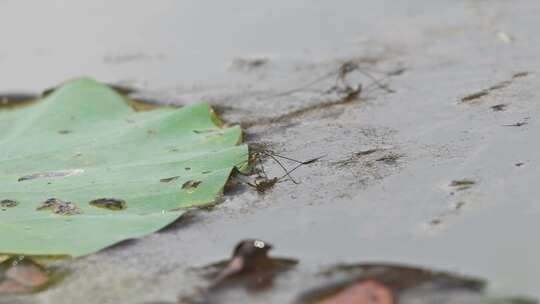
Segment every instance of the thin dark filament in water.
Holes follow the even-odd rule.
[[[347,75],[352,72],[357,71],[361,74],[368,78],[372,81],[366,88],[370,88],[374,87],[385,91],[390,93],[395,92],[385,84],[381,82],[388,79],[392,76],[387,74],[384,78],[378,79],[371,74],[367,72],[368,68],[361,67],[357,64],[352,62],[345,62],[335,71],[330,72],[300,87],[276,94],[265,97],[268,99],[285,96],[305,90],[315,85],[316,84],[335,76],[336,77],[334,86],[337,86],[337,82],[341,81],[346,88],[350,88],[350,86],[346,81]]]

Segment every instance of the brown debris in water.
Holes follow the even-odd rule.
[[[259,291],[270,287],[275,276],[280,273],[292,269],[298,262],[297,260],[276,258],[269,257],[268,252],[274,247],[270,244],[259,239],[248,239],[239,242],[234,248],[232,256],[230,260],[217,263],[204,267],[211,272],[207,277],[212,281],[209,288],[211,290],[238,285],[243,286],[247,289],[253,291]]]
[[[484,289],[485,281],[441,272],[437,272],[426,269],[390,264],[354,264],[352,265],[338,265],[322,273],[321,276],[327,277],[330,282],[325,285],[318,287],[301,294],[295,303],[308,304],[347,304],[351,303],[366,304],[391,304],[398,303],[399,296],[410,291],[418,290],[423,294],[419,297],[435,295],[444,291],[457,290],[480,293]],[[330,279],[335,276],[349,278],[336,281]]]
[[[516,79],[528,76],[530,72],[519,72],[514,74],[513,74],[512,78],[508,80],[502,81],[495,84],[486,89],[483,89],[477,92],[464,96],[461,100],[462,103],[475,103],[479,99],[490,94],[495,91],[504,89],[511,85]]]
[[[470,188],[476,184],[476,182],[472,180],[468,179],[462,179],[460,180],[454,180],[450,183],[450,187],[452,187],[456,189],[457,190],[465,190]]]
[[[505,111],[507,107],[507,104],[499,104],[489,107],[494,111],[496,112]]]
[[[0,294],[19,294],[32,293],[38,291],[49,283],[51,279],[51,272],[28,258],[24,257],[11,257],[0,264]]]
[[[521,127],[528,124],[529,117],[524,118],[522,121],[517,122],[513,124],[508,124],[502,126],[511,127]]]
[[[366,280],[351,285],[330,298],[317,302],[317,304],[392,304],[396,303],[394,293],[387,287],[374,280]]]

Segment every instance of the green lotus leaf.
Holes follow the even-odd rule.
[[[221,127],[208,103],[201,103],[177,109],[161,108],[143,112],[135,112],[125,97],[109,87],[90,79],[78,79],[66,83],[31,105],[0,112],[0,252],[8,254],[82,256],[99,250],[123,240],[137,238],[155,232],[179,218],[188,208],[212,203],[221,192],[233,168],[247,163],[248,151],[246,145],[240,145],[242,135],[239,127]]]

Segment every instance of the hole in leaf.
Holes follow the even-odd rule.
[[[39,206],[35,209],[39,211],[46,210],[52,210],[53,213],[61,215],[73,215],[82,213],[81,209],[71,202],[67,202],[56,198],[50,198],[45,201]]]

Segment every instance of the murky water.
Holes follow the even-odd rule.
[[[259,131],[258,139],[279,144],[284,152],[308,158],[326,155],[321,164],[294,173],[301,185],[280,183],[263,196],[248,191],[226,197],[221,208],[201,217],[197,223],[158,234],[130,246],[121,247],[94,255],[108,271],[98,271],[87,265],[94,257],[79,261],[81,278],[70,283],[82,290],[79,296],[61,288],[42,295],[42,299],[55,301],[92,294],[92,287],[107,286],[112,274],[120,275],[114,264],[124,265],[141,276],[150,265],[160,270],[133,284],[129,273],[123,274],[129,288],[145,293],[151,282],[175,265],[179,268],[211,262],[228,254],[228,248],[244,237],[259,237],[275,243],[279,253],[300,258],[307,268],[346,262],[383,261],[419,265],[487,278],[491,292],[498,294],[521,294],[539,297],[540,264],[535,260],[540,251],[533,234],[540,228],[537,179],[538,173],[537,131],[535,119],[540,112],[537,102],[540,39],[535,32],[540,5],[533,0],[510,4],[500,1],[333,1],[282,0],[263,3],[248,1],[81,1],[23,1],[7,0],[0,2],[0,71],[0,91],[38,93],[69,78],[90,75],[106,82],[129,85],[153,91],[162,98],[173,95],[183,102],[204,96],[233,108],[231,117],[240,119],[281,114],[311,101],[315,93],[265,101],[245,91],[255,89],[283,92],[309,83],[328,70],[328,66],[345,58],[376,57],[392,66],[406,66],[405,72],[390,83],[397,93],[378,95],[374,100],[343,110],[336,119],[331,109],[324,110],[331,118],[311,117],[290,122],[291,126]],[[388,146],[400,157],[392,163],[380,162],[369,168],[359,162],[340,168],[331,164],[355,152]],[[167,275],[148,295],[176,294],[178,288]],[[462,104],[462,99],[502,83],[506,86],[474,98],[474,105]],[[373,183],[358,182],[354,178],[363,173],[378,175]],[[497,38],[496,31],[506,31],[516,37],[511,44]],[[101,297],[112,297],[123,290],[122,280]],[[454,181],[475,181],[460,191],[451,186]],[[180,270],[173,279],[189,281],[193,279]],[[513,79],[512,74],[530,72],[525,78]],[[246,62],[259,62],[256,68],[245,69]],[[503,127],[523,121],[528,123],[517,127]],[[83,278],[94,275],[93,284]],[[504,103],[499,112],[491,108]]]

